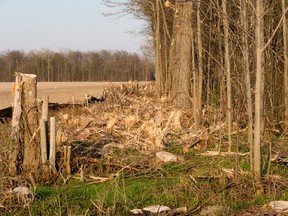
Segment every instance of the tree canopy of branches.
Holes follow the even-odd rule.
[[[14,73],[19,72],[32,73],[38,75],[38,81],[101,81],[118,81],[141,80],[150,80],[154,75],[154,66],[152,61],[145,57],[141,57],[135,53],[129,53],[125,51],[114,51],[114,52],[107,50],[84,52],[66,50],[68,51],[54,52],[49,50],[33,51],[27,53],[15,50],[13,51],[8,51],[0,55],[0,78],[1,82],[9,82],[14,81]]]
[[[263,136],[270,130],[287,130],[288,120],[288,93],[287,13],[287,0],[275,1],[259,0],[255,1],[249,0],[232,1],[220,0],[131,0],[121,1],[105,0],[108,5],[125,7],[124,11],[146,20],[149,31],[146,31],[153,44],[155,53],[156,81],[159,97],[168,96],[176,98],[175,103],[182,107],[194,107],[194,125],[196,129],[204,123],[200,120],[203,116],[202,107],[220,110],[221,115],[217,115],[220,122],[225,116],[228,127],[229,151],[231,151],[231,132],[232,122],[237,122],[248,126],[248,140],[251,144],[251,168],[258,177],[260,173],[261,148],[266,141]]]

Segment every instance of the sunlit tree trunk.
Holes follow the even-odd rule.
[[[196,69],[195,58],[195,48],[194,35],[192,31],[191,38],[191,54],[192,52],[191,65],[192,73],[193,83],[192,87],[194,88],[192,89],[193,95],[193,107],[194,125],[194,129],[197,130],[198,130],[199,125],[198,120],[199,122],[198,115],[198,103],[197,105],[198,99],[197,89],[198,83],[198,74]]]
[[[288,127],[288,55],[287,38],[288,40],[287,33],[287,19],[285,14],[286,12],[286,0],[282,0],[282,12],[284,16],[283,21],[283,42],[284,50],[283,48],[284,62],[284,95],[285,107],[285,128],[287,131]]]
[[[229,154],[231,152],[232,144],[231,136],[232,126],[232,115],[231,88],[231,77],[230,62],[229,43],[229,27],[227,9],[227,0],[223,0],[222,3],[223,20],[224,32],[224,39],[225,59],[225,65],[227,92],[227,109],[226,114],[227,118],[228,130],[228,150]]]
[[[211,53],[211,47],[213,46],[210,42],[208,45],[208,51],[209,55],[207,57],[207,77],[206,94],[206,103],[208,110],[210,106],[210,96],[211,92],[210,88],[211,84],[212,86],[211,71],[213,74],[214,70],[211,70],[211,62],[212,60],[210,55]],[[213,20],[213,13],[212,9],[210,9],[209,14],[209,19],[212,20]],[[209,38],[212,38],[212,31],[216,31],[215,30],[214,28],[210,28],[209,31]]]
[[[255,111],[254,128],[254,174],[256,178],[260,178],[261,172],[261,140],[262,136],[261,132],[261,128],[263,112],[263,97],[264,75],[264,59],[263,55],[264,41],[264,30],[263,13],[264,15],[263,8],[263,0],[256,0],[256,25],[255,29],[256,49],[256,73],[255,96],[255,108],[254,113]]]
[[[246,0],[241,0],[241,19],[243,30],[242,38],[243,48],[243,59],[244,67],[243,65],[244,70],[246,89],[246,101],[247,105],[248,125],[248,140],[250,147],[250,166],[252,171],[253,169],[253,114],[252,105],[251,84],[250,74],[249,63],[249,56],[248,33],[248,24],[247,9]]]
[[[217,53],[219,57],[218,58],[219,64],[217,67],[217,71],[219,86],[219,94],[220,92],[219,99],[219,103],[221,111],[221,115],[224,115],[225,105],[225,85],[224,87],[225,79],[225,75],[222,67],[224,60],[224,58],[222,48],[223,41],[221,35],[222,35],[221,26],[222,28],[221,16],[221,12],[220,14],[221,8],[219,1],[216,1],[217,11],[217,37],[218,49],[218,53]]]
[[[171,71],[168,66],[169,64],[169,58],[170,60],[169,54],[171,53],[169,47],[170,46],[169,31],[166,20],[165,8],[163,6],[163,1],[159,0],[156,0],[155,5],[154,13],[154,17],[155,41],[155,45],[156,67],[156,83],[158,95],[160,97],[166,96],[170,93],[171,89],[171,82],[172,80],[171,75],[172,77]]]
[[[196,107],[195,126],[196,131],[199,127],[201,123],[201,119],[202,101],[202,97],[203,77],[203,53],[202,36],[201,23],[200,12],[201,0],[198,0],[197,3],[197,38],[198,58],[198,75],[196,81],[196,89],[197,93],[195,98],[194,96],[194,103],[196,103]]]
[[[191,106],[190,91],[191,93],[191,37],[192,33],[191,29],[192,15],[192,2],[176,2],[176,6],[178,10],[177,17],[174,18],[173,31],[173,37],[171,47],[171,51],[173,55],[170,62],[171,66],[172,84],[172,93],[176,98],[176,102],[178,106],[190,108]]]

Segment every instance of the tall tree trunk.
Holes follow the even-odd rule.
[[[201,23],[200,12],[201,0],[198,0],[197,3],[197,36],[198,56],[198,73],[196,85],[197,85],[196,88],[197,93],[196,94],[196,98],[194,98],[194,102],[196,102],[196,107],[197,107],[195,120],[195,129],[198,130],[201,123],[201,118],[202,102],[202,98],[203,78],[203,53],[202,36]]]
[[[191,89],[191,37],[192,33],[191,29],[192,15],[192,2],[176,2],[174,7],[178,8],[178,15],[174,18],[173,31],[173,37],[171,47],[171,51],[173,55],[170,62],[172,66],[170,66],[172,78],[172,93],[176,98],[176,102],[178,106],[184,107],[188,108],[191,107],[190,93]]]
[[[172,76],[171,71],[169,67],[170,49],[170,40],[171,38],[170,33],[168,27],[165,9],[163,6],[162,2],[160,5],[160,9],[162,18],[162,25],[163,31],[162,36],[163,34],[162,47],[162,58],[163,68],[165,76],[164,79],[165,77],[164,83],[165,81],[164,88],[164,96],[170,96],[170,95],[172,88]]]
[[[286,12],[286,0],[282,0],[282,12],[284,16],[283,21],[283,42],[284,50],[283,48],[284,62],[284,95],[285,107],[285,128],[287,131],[288,127],[288,55],[287,38],[288,40],[287,33],[287,19],[285,14]]]
[[[246,101],[247,105],[248,125],[248,140],[250,147],[250,166],[252,171],[253,169],[253,114],[252,105],[251,84],[250,74],[249,63],[249,56],[248,33],[248,24],[247,9],[246,0],[241,0],[241,7],[242,11],[241,16],[241,20],[243,28],[243,31],[242,42],[244,46],[243,51],[243,56],[244,70],[246,89]]]
[[[156,0],[155,17],[155,46],[156,66],[156,81],[157,91],[159,95],[159,97],[162,97],[164,94],[165,87],[164,86],[165,81],[165,77],[163,73],[162,60],[162,48],[161,25],[161,19],[160,6],[161,2],[160,0]]]
[[[156,85],[159,98],[160,97],[167,96],[171,91],[172,86],[171,85],[172,80],[171,76],[171,70],[169,69],[170,41],[170,35],[166,18],[166,12],[163,6],[163,0],[156,0],[154,12],[155,28],[155,45],[156,67]]]
[[[198,108],[198,96],[197,92],[198,80],[198,74],[196,69],[195,58],[195,48],[194,35],[192,31],[191,38],[191,54],[192,52],[191,64],[193,83],[192,87],[194,88],[192,90],[193,94],[193,106],[194,124],[194,129],[197,130],[199,129],[199,125]]]
[[[224,59],[222,47],[223,42],[222,39],[222,33],[221,26],[222,28],[221,15],[221,7],[219,1],[216,1],[217,13],[217,18],[218,16],[217,23],[217,36],[218,50],[218,54],[219,64],[217,67],[217,73],[219,85],[219,90],[220,94],[219,99],[219,104],[221,111],[221,116],[223,115],[224,117],[225,107],[225,88],[224,84],[225,82],[225,76],[223,66]]]
[[[206,97],[206,104],[209,111],[210,105],[210,98],[211,92],[210,88],[213,84],[212,85],[211,80],[213,83],[213,79],[211,79],[211,62],[212,60],[210,54],[211,56],[211,48],[213,45],[212,46],[210,42],[208,46],[208,51],[209,55],[207,57],[207,74]],[[209,14],[209,20],[213,20],[213,11],[214,10],[210,9]],[[211,38],[212,38],[212,31],[216,31],[210,27],[208,37]]]
[[[229,27],[227,9],[227,0],[223,0],[222,3],[223,22],[224,30],[224,39],[225,59],[225,67],[226,75],[227,95],[227,109],[226,114],[227,118],[228,130],[228,141],[229,147],[228,145],[228,150],[229,154],[231,152],[232,144],[231,134],[232,128],[232,110],[231,91],[231,76],[230,63],[229,40]]]
[[[256,73],[255,96],[255,111],[254,109],[255,114],[254,125],[255,125],[254,132],[254,173],[255,177],[259,179],[261,174],[261,139],[262,137],[261,130],[263,111],[263,97],[264,75],[264,59],[263,54],[264,50],[264,27],[263,16],[264,12],[263,5],[263,0],[256,0],[256,25],[255,29],[256,47]]]

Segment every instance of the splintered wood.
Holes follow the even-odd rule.
[[[14,106],[12,118],[11,137],[10,149],[9,158],[9,173],[12,177],[13,176],[17,174],[17,158],[19,153],[20,145],[20,123],[22,111],[21,101],[22,95],[22,88],[23,80],[21,75],[16,73],[16,77],[15,86],[13,89],[14,99],[13,106]]]
[[[9,158],[9,174],[13,176],[13,175],[17,174],[17,166],[20,165],[18,158],[20,153],[20,149],[23,149],[23,164],[22,169],[29,172],[38,169],[41,163],[40,145],[38,145],[39,138],[37,134],[38,126],[38,122],[37,103],[36,99],[37,95],[37,91],[36,87],[37,81],[37,76],[33,74],[28,74],[16,73],[16,82],[13,88],[14,90],[14,102],[12,123],[11,144],[11,148]]]

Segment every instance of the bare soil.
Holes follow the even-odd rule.
[[[75,103],[84,102],[85,98],[85,94],[92,95],[98,97],[102,93],[104,89],[113,86],[117,86],[121,85],[121,82],[63,82],[39,82],[37,85],[37,94],[39,99],[41,99],[45,96],[49,96],[49,101],[53,103],[68,103],[73,102],[73,97]],[[0,82],[0,109],[2,108],[9,107],[13,103],[13,99],[12,90],[14,83],[6,83]]]

